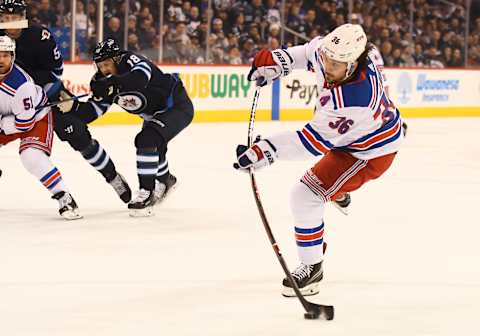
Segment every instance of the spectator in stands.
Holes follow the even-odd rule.
[[[50,0],[41,0],[39,6],[37,16],[38,20],[40,24],[49,27],[55,27],[58,25],[57,20],[57,16],[54,11],[50,8]]]
[[[441,53],[433,44],[428,47],[426,57],[426,65],[431,68],[444,68],[444,65],[440,60]]]
[[[447,67],[453,66],[452,65],[452,59],[453,61],[452,54],[452,49],[449,47],[445,47],[443,50],[442,59],[442,63]]]
[[[414,57],[413,58],[414,48],[410,45],[408,45],[403,51],[401,57],[403,61],[403,66],[408,67],[415,67],[416,65],[416,63]]]
[[[244,15],[243,13],[239,13],[235,18],[235,21],[233,25],[232,24],[231,32],[236,35],[239,36],[246,34],[245,16]]]
[[[199,9],[197,6],[192,6],[188,15],[187,16],[188,20],[187,29],[187,33],[189,34],[193,34],[201,23],[201,19]]]
[[[147,49],[152,47],[154,40],[156,36],[156,30],[154,26],[153,17],[151,14],[145,16],[141,22],[138,30],[139,44],[142,49]],[[185,36],[188,40],[188,36],[186,36],[186,27],[184,23],[182,23],[183,31],[185,34]]]
[[[251,4],[247,4],[245,7],[244,13],[245,17],[245,22],[248,24],[254,23],[261,24],[264,19],[266,12],[261,0],[252,0]]]
[[[134,33],[130,33],[128,36],[128,45],[127,49],[130,51],[138,52],[141,51],[137,35]]]
[[[426,65],[425,56],[424,56],[422,44],[418,43],[415,46],[415,50],[413,55],[414,61],[415,59],[416,66],[420,66],[421,67],[425,65]]]
[[[400,49],[399,48],[395,48],[397,49],[394,49],[391,55],[391,61],[390,59],[391,64],[389,65],[396,67],[403,67],[405,66],[405,62],[401,56],[402,56],[402,53]]]
[[[393,65],[393,61],[391,53],[392,53],[392,44],[387,40],[381,44],[381,53],[383,57],[385,65],[387,66],[391,66]]]
[[[452,60],[451,65],[453,67],[463,67],[464,65],[464,63],[462,55],[461,50],[457,48],[455,48],[453,52]]]
[[[267,0],[266,3],[266,19],[268,23],[272,24],[276,24],[280,23],[281,17],[280,11],[277,4],[277,0]]]
[[[238,47],[234,46],[229,51],[228,58],[229,64],[235,65],[239,65],[243,64],[242,61],[240,50],[239,51]]]
[[[386,50],[386,64],[425,66],[465,66],[465,0],[415,0],[412,7],[412,0],[353,0],[353,14],[349,17],[349,0],[292,0],[285,3],[285,25],[296,32],[309,38],[324,35],[350,18],[350,22],[362,24],[369,39],[381,48]],[[163,52],[168,62],[206,62],[192,54],[193,50],[204,55],[206,43],[208,0],[165,0],[165,21],[161,32],[158,31],[159,7],[155,0],[130,0],[128,27],[128,40],[135,49],[137,44],[145,51],[153,49],[152,56],[157,54],[160,33],[166,38],[175,32],[179,23],[186,25],[186,35],[190,40],[190,49],[184,38],[170,45],[164,43]],[[211,28],[215,37],[211,42],[215,52],[209,61],[238,62],[237,49],[240,53],[242,61],[248,60],[252,51],[262,47],[274,48],[280,40],[278,26],[281,17],[279,0],[213,0]],[[29,4],[29,18],[33,24],[37,22],[52,27],[58,26],[68,30],[70,0],[31,0]],[[105,23],[104,38],[111,37],[123,45],[123,23],[126,8],[124,0],[105,1]],[[479,5],[472,1],[470,32],[468,39],[468,65],[480,66],[480,26]],[[82,30],[89,28],[90,40],[95,40],[95,26],[97,18],[98,4],[94,1],[88,1],[88,9],[86,0],[76,0],[77,12],[76,28]],[[296,35],[284,33],[284,44],[289,45],[306,42]],[[413,28],[410,23],[410,10],[413,10]],[[250,38],[254,43],[247,42]]]
[[[120,19],[114,16],[115,17],[111,17],[108,21],[108,24],[105,30],[104,35],[105,39],[111,38],[121,45],[123,44],[123,31],[121,28],[121,23]]]
[[[249,38],[248,37],[243,44],[243,48],[242,61],[243,64],[251,64],[256,53],[255,43],[253,39]]]

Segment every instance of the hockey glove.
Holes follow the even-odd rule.
[[[283,49],[277,49],[273,51],[270,51],[263,49],[256,54],[250,71],[247,77],[248,81],[257,81],[257,85],[261,86],[270,85],[275,80],[282,76],[288,75],[291,71],[293,63],[293,60],[289,54]]]
[[[57,105],[59,111],[63,113],[66,113],[73,112],[77,109],[78,105],[78,100],[72,100],[75,96],[65,88],[62,88],[59,93],[59,101],[66,101]]]
[[[92,79],[90,83],[90,87],[94,97],[102,98],[111,97],[115,96],[118,92],[118,89],[115,83],[112,78],[101,77],[99,78],[95,75]]]
[[[270,141],[266,139],[262,140],[258,137],[255,143],[249,148],[244,145],[238,145],[236,150],[237,158],[237,162],[233,165],[235,169],[242,170],[246,170],[252,167],[255,169],[259,169],[272,164],[276,158],[276,148]]]

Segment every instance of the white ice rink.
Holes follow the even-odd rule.
[[[310,298],[315,302],[336,305],[335,321],[305,321],[298,300],[283,298],[280,293],[283,274],[264,232],[251,192],[248,175],[237,173],[231,168],[236,144],[246,139],[247,123],[194,124],[170,144],[169,158],[171,170],[179,179],[180,185],[167,201],[156,208],[156,216],[142,219],[130,218],[125,206],[97,172],[64,143],[55,142],[53,160],[61,171],[81,209],[84,220],[66,222],[57,215],[57,205],[39,183],[22,168],[17,152],[19,143],[8,145],[0,149],[0,248],[0,336],[76,336],[205,335],[209,336],[286,335],[450,336],[480,334],[480,222],[478,218],[480,198],[480,119],[409,119],[409,135],[393,166],[381,179],[369,183],[352,195],[351,215],[344,217],[332,206],[328,207],[325,220],[328,249],[325,264],[326,271],[320,294]],[[298,265],[288,204],[289,189],[313,162],[279,162],[257,175],[262,198],[276,238],[290,267]],[[92,128],[92,133],[109,152],[119,170],[136,190],[135,159],[133,140],[139,126],[104,126]],[[266,135],[278,131],[298,127],[304,123],[257,123],[257,132]]]

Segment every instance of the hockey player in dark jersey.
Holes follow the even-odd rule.
[[[26,15],[27,6],[24,0],[2,0],[0,4],[0,29],[4,29],[3,33],[16,40],[17,53],[16,62],[33,78],[36,84],[42,86],[50,101],[57,101],[61,97],[67,97],[72,96],[63,86],[61,79],[63,72],[63,59],[53,36],[46,27],[36,26],[28,26]],[[72,125],[76,124],[73,116],[62,114],[57,108],[52,107],[55,123],[55,132],[61,140],[68,141],[73,148],[81,153],[84,158],[97,170],[103,175],[107,182],[111,185],[122,200],[127,204],[131,198],[131,190],[123,177],[117,172],[114,164],[107,153],[96,140],[92,138],[88,130],[82,128],[83,137],[78,139],[66,134],[77,130]]]
[[[88,132],[86,125],[104,114],[111,104],[115,103],[129,113],[139,115],[143,120],[142,128],[135,138],[134,142],[137,153],[137,171],[140,187],[136,196],[128,205],[132,216],[148,216],[152,214],[152,206],[163,199],[175,185],[177,180],[169,171],[166,155],[168,142],[191,123],[194,113],[193,106],[181,81],[176,75],[164,73],[154,64],[146,58],[133,52],[121,50],[115,41],[110,38],[96,45],[93,58],[98,70],[93,77],[90,84],[93,96],[88,102],[75,103],[67,109],[63,108],[67,115],[72,115],[83,122],[82,126],[75,126],[75,137],[85,137]]]
[[[16,41],[16,62],[33,78],[36,84],[42,86],[49,99],[57,99],[57,96],[62,86],[61,77],[63,73],[63,59],[53,36],[49,30],[45,27],[35,25],[28,27],[28,22],[26,19],[26,10],[27,6],[24,0],[3,0],[0,4],[0,29],[4,29],[1,35],[7,35]]]

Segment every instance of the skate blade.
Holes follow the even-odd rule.
[[[335,202],[333,202],[333,205],[343,214],[347,216],[349,214],[348,207],[342,207]]]
[[[151,206],[143,209],[129,209],[129,216],[132,217],[149,217],[154,215],[153,209]]]
[[[69,220],[75,220],[83,218],[83,216],[79,214],[76,210],[68,210],[64,212],[61,215],[64,219]]]
[[[319,284],[318,282],[309,285],[301,289],[300,288],[300,293],[304,296],[308,296],[315,295],[319,293]],[[287,297],[296,297],[295,290],[294,292],[293,288],[283,286],[282,296]]]

